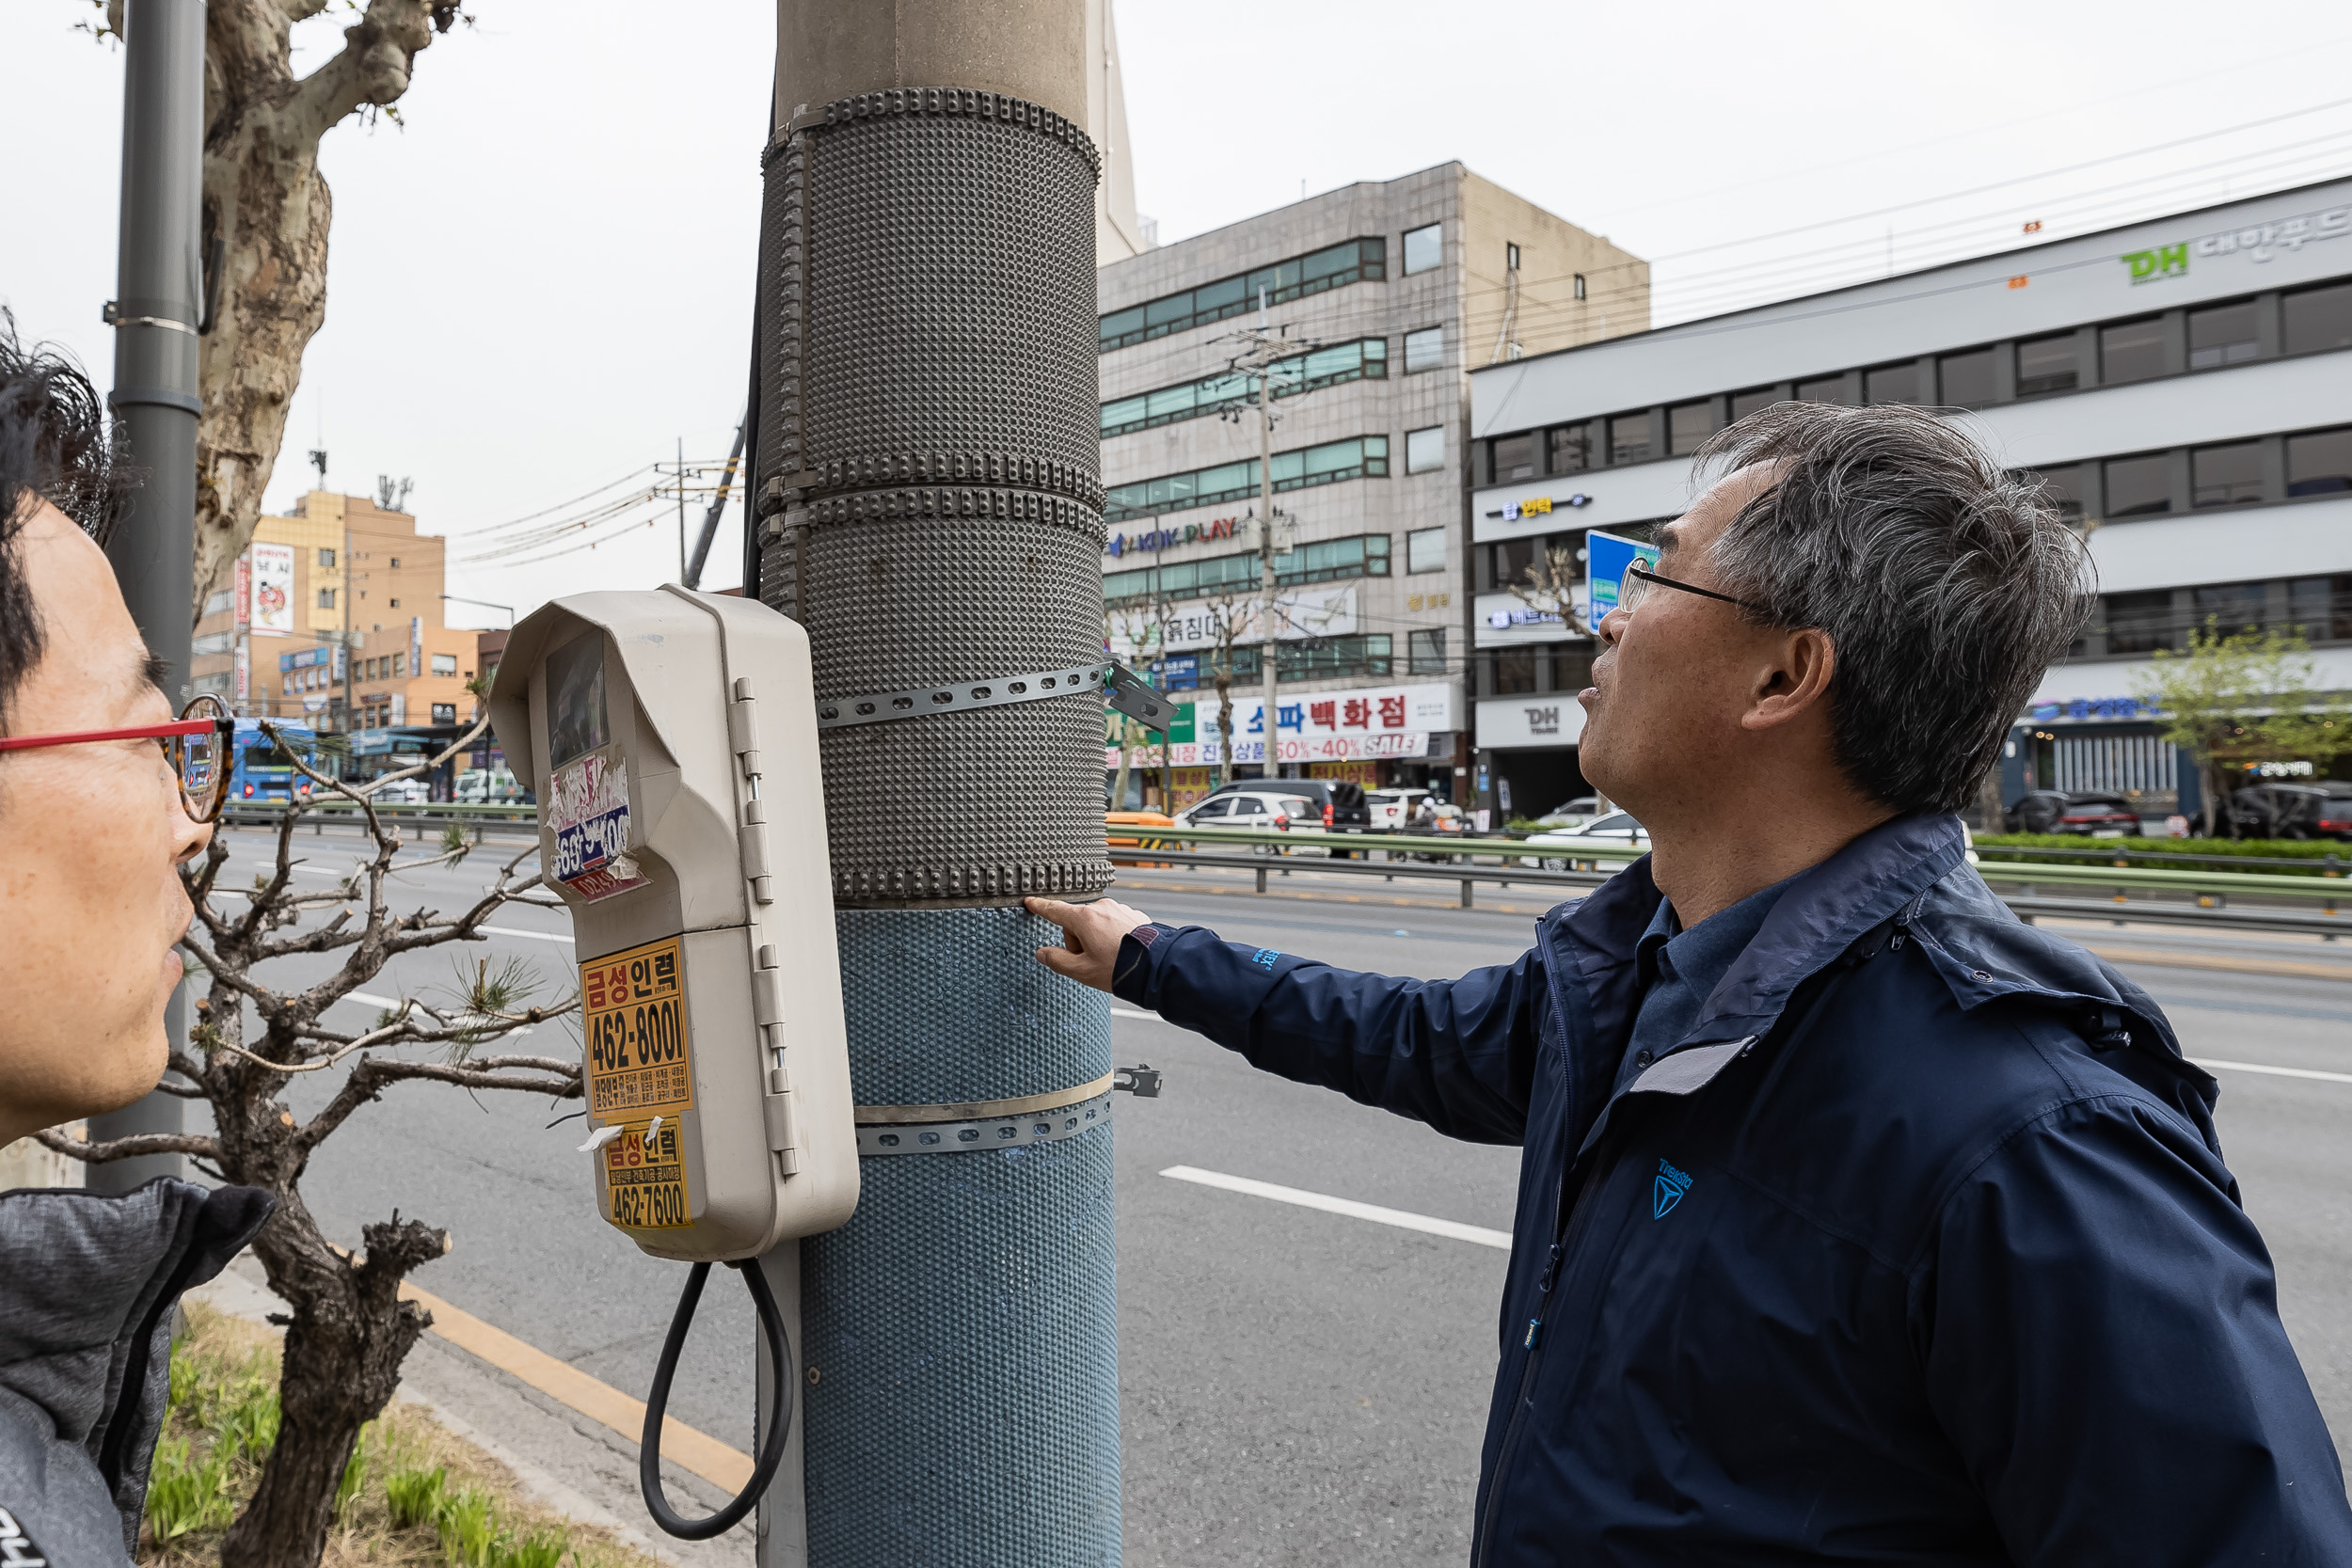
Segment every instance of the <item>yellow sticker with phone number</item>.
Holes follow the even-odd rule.
[[[644,1136],[649,1122],[629,1126],[604,1148],[608,1220],[615,1226],[635,1229],[685,1228],[690,1223],[688,1192],[675,1121],[664,1121],[649,1144]]]
[[[580,988],[589,1112],[593,1124],[672,1115],[694,1108],[693,1089],[682,986],[682,940],[672,937],[580,963]]]

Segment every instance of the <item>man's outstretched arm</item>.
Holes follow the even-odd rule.
[[[1479,970],[1454,981],[1417,980],[1347,971],[1267,949],[1224,942],[1207,928],[1161,927],[1132,908],[1106,899],[1081,905],[1031,897],[1030,911],[1063,927],[1065,945],[1038,949],[1038,958],[1056,972],[1152,1011],[1243,1054],[1255,1065],[1293,1080],[1332,1087],[1361,1102],[1422,1120],[1447,1135],[1474,1141],[1517,1144],[1523,1134],[1544,993],[1542,972],[1533,950],[1514,964]]]

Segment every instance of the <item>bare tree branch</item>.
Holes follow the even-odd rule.
[[[556,1099],[581,1098],[583,1090],[579,1065],[549,1058],[492,1057],[464,1067],[362,1055],[335,1097],[294,1135],[295,1146],[305,1150],[314,1148],[362,1105],[377,1098],[383,1088],[401,1081],[429,1081],[479,1089],[504,1089],[545,1093]],[[546,1077],[519,1076],[528,1072],[544,1072]]]
[[[143,1133],[97,1143],[77,1140],[50,1130],[33,1134],[41,1145],[55,1152],[90,1164],[100,1164],[150,1155],[175,1154],[219,1159],[217,1139],[195,1134]]]

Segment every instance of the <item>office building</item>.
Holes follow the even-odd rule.
[[[1265,324],[1300,344],[1275,374],[1274,499],[1290,549],[1278,559],[1278,757],[1281,770],[1376,784],[1428,781],[1451,796],[1467,720],[1460,674],[1469,368],[1645,327],[1648,317],[1646,264],[1454,163],[1383,182],[1357,183],[1100,268],[1106,641],[1152,667],[1181,705],[1170,748],[1177,806],[1204,790],[1218,749],[1213,691],[1219,647],[1230,641],[1237,763],[1248,773],[1263,766],[1261,565],[1247,525],[1259,501],[1259,418],[1231,369],[1236,330]]]
[[[2014,469],[2032,473],[2086,537],[2099,577],[2100,603],[2087,635],[2035,692],[2003,764],[2007,800],[2032,787],[2127,792],[2146,818],[2198,810],[2194,775],[2156,733],[2137,689],[2151,656],[2202,626],[2299,627],[2313,646],[2322,686],[2352,689],[2352,180],[2232,201],[1485,369],[1470,375],[1477,487],[1471,502],[1475,737],[1496,807],[1508,786],[1515,815],[1543,810],[1580,788],[1574,754],[1593,644],[1510,590],[1557,549],[1572,560],[1587,528],[1633,532],[1680,513],[1693,488],[1692,451],[1717,428],[1778,400],[1942,404]]]

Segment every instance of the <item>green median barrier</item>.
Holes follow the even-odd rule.
[[[2344,886],[2323,878],[2264,873],[2175,870],[2157,867],[2100,865],[1981,860],[1976,869],[1988,883],[2165,891],[2199,895],[2260,895],[2322,901],[2331,906],[2347,896]]]

